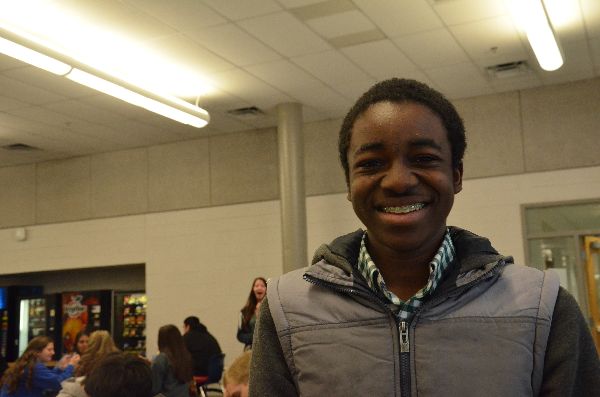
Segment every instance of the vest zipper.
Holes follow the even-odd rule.
[[[409,331],[409,327],[406,321],[401,321],[399,324],[400,346],[400,375],[401,397],[406,397],[410,396],[411,381],[410,380],[410,350]]]
[[[409,326],[406,321],[401,321],[398,326],[400,338],[400,381],[401,397],[410,397],[410,357]],[[370,291],[366,292],[361,291],[355,288],[340,286],[334,283],[324,281],[304,273],[303,277],[306,281],[319,286],[330,288],[340,293],[351,294],[362,296],[381,305],[393,318],[395,316],[384,301]]]

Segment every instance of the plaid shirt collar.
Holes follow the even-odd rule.
[[[427,284],[412,297],[405,301],[403,301],[387,288],[384,280],[379,270],[371,258],[366,247],[366,240],[367,232],[363,233],[358,259],[358,268],[370,287],[375,293],[383,295],[398,311],[398,318],[402,320],[410,318],[415,311],[421,306],[423,302],[437,287],[445,271],[454,258],[455,254],[455,250],[448,230],[447,229],[442,243],[437,253],[431,261],[429,265],[430,273]]]

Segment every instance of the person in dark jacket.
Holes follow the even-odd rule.
[[[221,354],[221,349],[216,339],[208,331],[206,326],[200,322],[198,317],[194,316],[189,316],[184,321],[184,333],[183,338],[186,346],[192,357],[193,371],[193,376],[207,376],[209,373],[209,363],[211,358]]]
[[[271,280],[255,327],[248,393],[252,397],[336,396],[357,395],[390,396],[600,396],[600,363],[586,322],[573,297],[560,286],[557,274],[513,263],[512,257],[499,254],[487,239],[446,224],[456,195],[462,190],[463,160],[466,144],[464,125],[454,106],[443,95],[419,81],[393,78],[376,84],[360,97],[342,121],[339,137],[339,154],[348,187],[348,199],[365,229],[340,237],[316,250],[312,265]]]

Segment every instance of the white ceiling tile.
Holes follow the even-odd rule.
[[[357,10],[352,10],[345,12],[307,20],[306,23],[319,34],[327,38],[332,38],[371,30],[375,29],[375,25],[361,12]]]
[[[278,2],[282,4],[285,8],[292,8],[305,6],[323,2],[323,0],[278,0]]]
[[[376,78],[364,81],[353,81],[346,84],[336,86],[334,89],[337,92],[341,94],[348,100],[351,102],[355,101],[372,86],[377,82]]]
[[[296,97],[304,105],[317,108],[321,113],[330,118],[343,117],[354,102],[347,99],[330,88],[323,85],[315,87],[308,87],[305,89],[296,91]]]
[[[200,74],[207,74],[212,72],[216,72],[233,69],[235,66],[229,62],[198,44],[189,38],[182,35],[174,35],[161,38],[153,41],[153,45],[158,49],[163,57],[170,59],[179,64],[184,65]]]
[[[116,114],[128,119],[133,119],[142,118],[150,112],[140,107],[133,105],[111,96],[106,95],[99,93],[101,94],[92,95],[80,98],[77,99],[86,105]]]
[[[446,1],[432,2],[432,6],[447,26],[476,21],[493,17],[507,15],[509,11],[504,2],[496,0],[454,0],[450,1]]]
[[[394,37],[442,27],[442,22],[430,6],[425,0],[355,0],[354,3],[382,30],[390,37]]]
[[[32,106],[21,101],[19,101],[15,99],[3,96],[0,96],[0,111],[7,111],[7,110],[23,108]]]
[[[396,47],[389,39],[367,43],[341,49],[341,51],[360,67],[372,76],[380,80],[401,75],[406,72],[417,69],[415,64],[408,59],[405,54]]]
[[[493,93],[493,90],[487,80],[482,76],[482,72],[471,63],[464,63],[426,70],[427,74],[435,85],[444,94],[450,98],[460,98]]]
[[[241,21],[240,20],[239,25],[248,32],[280,53],[290,57],[315,52],[324,51],[330,47],[325,41],[290,14],[286,12],[281,12]]]
[[[22,109],[14,110],[0,114],[0,130],[4,132],[9,131],[28,131],[26,132],[45,131],[49,127],[49,123],[43,123],[35,120],[35,117],[30,117],[30,112],[24,113]],[[27,110],[39,109],[39,107],[30,107],[32,108]],[[22,113],[19,114],[12,114],[13,111]]]
[[[581,8],[587,31],[589,38],[600,38],[600,1],[596,0],[580,0]]]
[[[61,127],[65,127],[71,124],[74,120],[72,116],[62,114],[40,106],[30,106],[32,107],[15,109],[9,111],[10,114],[18,117],[39,123],[42,125],[47,125]]]
[[[279,103],[291,101],[290,97],[279,91],[267,83],[259,79],[247,72],[240,70],[233,70],[213,75],[216,84],[218,88],[226,92],[232,92],[237,96],[262,109],[267,109]]]
[[[252,66],[245,68],[251,73],[263,81],[267,81],[271,85],[285,93],[292,93],[296,90],[302,88],[322,85],[322,82],[290,61],[286,60],[281,60],[264,64]]]
[[[116,113],[103,110],[86,104],[78,100],[68,100],[51,103],[44,106],[45,108],[72,118],[84,120],[95,123],[110,125],[123,123],[126,119],[122,116]]]
[[[26,84],[40,88],[68,98],[75,98],[89,95],[93,91],[89,88],[65,78],[32,66],[26,66],[5,71],[3,74],[8,77],[18,80]]]
[[[204,0],[204,2],[228,19],[233,20],[245,19],[278,11],[282,9],[274,0],[254,0],[234,1],[212,0]]]
[[[527,53],[524,48],[519,35],[515,28],[511,18],[507,16],[505,16],[449,27],[458,42],[465,50],[472,59],[479,59],[489,57],[501,57],[512,56],[516,62],[527,57]]]
[[[328,85],[333,86],[341,85],[355,81],[369,81],[372,77],[367,74],[350,61],[338,51],[327,51],[316,54],[310,54],[298,57],[292,58],[292,61],[297,64]]]
[[[179,31],[184,31],[200,27],[212,26],[226,22],[225,19],[211,8],[197,0],[171,0],[167,1],[161,0],[123,0],[137,7],[142,11],[150,14],[154,17]],[[101,4],[104,2],[97,2]]]
[[[586,38],[586,34],[580,7],[579,0],[545,0],[544,3],[548,17],[559,41],[565,43],[565,42],[582,40]]]
[[[540,75],[542,80],[545,84],[554,83],[559,83],[581,79],[590,78],[594,76],[594,67],[592,63],[592,59],[588,48],[588,44],[586,40],[580,40],[582,41],[569,43],[563,47],[564,63],[562,67],[554,71],[550,72],[541,70]]]
[[[216,54],[236,65],[241,66],[267,62],[282,58],[280,55],[235,25],[233,24],[226,24],[187,33],[191,38]]]
[[[405,72],[401,75],[394,77],[417,80],[430,86],[437,89],[437,88],[431,79],[427,76],[425,72],[420,70],[413,70],[415,71],[411,71]]]
[[[5,95],[26,103],[38,105],[41,104],[59,101],[65,99],[65,97],[51,92],[44,89],[33,86],[5,76],[0,76],[0,91]]]
[[[20,68],[27,64],[24,64],[23,62],[11,57],[7,56],[3,54],[0,54],[0,72],[16,68]]]
[[[418,66],[422,68],[428,68],[445,65],[467,62],[468,58],[464,50],[458,44],[452,35],[445,29],[437,29],[429,31],[395,38],[393,40],[404,53]]]
[[[65,3],[65,9],[81,11],[85,13],[86,19],[101,26],[106,30],[137,42],[142,42],[163,36],[176,33],[179,28],[174,29],[166,24],[157,23],[156,19],[156,15],[150,15],[145,11],[119,0],[104,0],[101,2],[94,0],[67,0],[68,2],[61,0],[61,3]]]

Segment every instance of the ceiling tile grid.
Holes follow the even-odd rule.
[[[100,3],[94,0],[63,0],[70,14],[84,16],[106,33],[105,41],[96,48],[110,47],[120,36],[140,44],[129,56],[146,47],[188,73],[204,76],[214,87],[202,97],[183,96],[191,102],[197,102],[211,113],[211,123],[204,130],[186,126],[78,85],[5,56],[0,56],[0,142],[18,143],[19,139],[44,146],[35,154],[0,153],[0,165],[19,164],[51,158],[150,145],[157,143],[275,126],[277,103],[296,101],[304,104],[304,122],[342,117],[357,97],[376,81],[397,76],[417,79],[433,86],[453,99],[579,80],[600,75],[600,0],[564,0],[557,2],[571,6],[570,12],[555,12],[551,17],[565,57],[565,64],[555,72],[541,71],[523,32],[513,20],[505,0],[230,0],[107,0]],[[486,67],[517,61],[526,61],[530,69],[511,77],[498,78],[487,72]],[[234,116],[227,111],[254,106],[264,111],[262,115]],[[167,83],[175,76],[162,73],[154,78]]]

